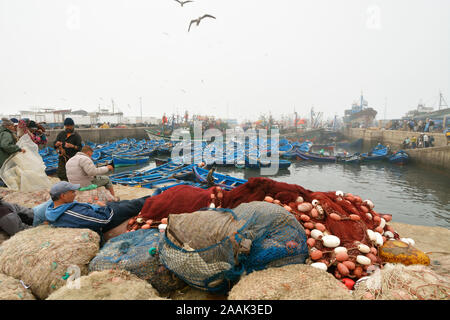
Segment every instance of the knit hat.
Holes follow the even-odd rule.
[[[64,125],[67,126],[74,126],[75,124],[72,118],[66,118],[64,121]]]
[[[31,120],[28,124],[28,128],[38,129],[38,127],[35,121]]]
[[[3,127],[5,127],[10,126],[15,124],[10,120],[6,118],[3,118],[1,119],[2,123],[1,123]]]

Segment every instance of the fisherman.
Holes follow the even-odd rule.
[[[423,146],[423,134],[420,134],[417,140],[417,146],[418,148],[422,148]]]
[[[403,148],[406,149],[410,147],[410,145],[411,141],[410,141],[409,137],[405,137],[407,138],[403,141]]]
[[[15,129],[15,132],[17,136],[17,130],[19,122],[20,121],[16,118],[11,118],[10,121],[12,121],[14,125]]]
[[[215,166],[213,166],[208,173],[206,179],[208,188],[209,187],[215,186],[214,177],[213,175],[215,170]]]
[[[43,145],[47,143],[47,138],[44,132],[45,132],[45,128],[41,125],[32,120],[30,121],[29,121],[26,127],[27,127],[27,132],[32,140],[32,141],[38,145]]]
[[[55,227],[80,228],[87,228],[93,230],[101,235],[123,223],[126,220],[139,214],[148,196],[132,200],[124,200],[116,202],[109,202],[105,203],[99,201],[94,204],[84,203],[74,201],[76,195],[75,191],[80,188],[80,184],[74,184],[64,181],[60,181],[51,187],[50,194],[52,201],[45,211],[45,220]]]
[[[80,135],[74,130],[74,121],[70,118],[66,118],[64,122],[64,126],[65,130],[60,132],[57,136],[54,143],[54,147],[58,152],[59,154],[57,174],[60,179],[67,182],[66,167],[66,162],[78,152],[82,149],[82,139]]]
[[[15,204],[6,202],[0,197],[0,230],[6,232],[10,236],[12,236],[18,232],[26,229],[32,226],[34,216],[33,209],[28,208]]]
[[[434,127],[434,121],[431,119],[429,119],[428,127],[428,131],[431,132],[433,131]]]
[[[414,149],[416,148],[417,144],[417,138],[414,136],[412,136],[411,141],[411,148]]]
[[[111,195],[115,196],[113,186],[109,178],[105,174],[114,169],[112,165],[109,165],[97,168],[92,160],[93,150],[90,146],[86,145],[78,153],[67,161],[66,166],[66,174],[69,182],[73,184],[80,184],[82,188],[94,184],[99,187],[103,186],[110,191]]]
[[[427,134],[424,134],[423,137],[423,146],[424,148],[428,148],[429,146],[429,138]]]
[[[10,156],[18,152],[25,152],[25,150],[16,145],[17,141],[17,138],[15,134],[15,127],[13,122],[6,118],[1,118],[2,122],[0,128],[0,168],[9,157]]]
[[[430,147],[434,147],[434,143],[435,139],[434,136],[430,136],[429,139],[429,143]]]

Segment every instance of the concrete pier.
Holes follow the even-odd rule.
[[[148,135],[146,133],[144,129],[147,129],[147,127],[138,127],[134,128],[113,128],[103,129],[99,128],[91,129],[87,129],[77,128],[76,130],[81,136],[84,142],[88,141],[101,144],[109,141],[111,142],[125,138],[134,138],[137,140],[144,139],[148,139]],[[55,141],[56,137],[63,129],[57,130],[48,130],[46,131],[48,142],[48,146],[53,146],[53,142]]]
[[[426,134],[431,135],[435,138],[434,147],[427,148],[411,149],[405,150],[410,157],[412,162],[419,164],[448,170],[450,167],[450,144],[448,147],[446,137],[443,133],[437,133],[433,132]],[[371,143],[379,142],[385,145],[389,144],[393,150],[402,149],[402,143],[406,137],[418,137],[420,132],[403,131],[395,130],[366,129],[354,128],[344,129],[344,136],[350,140],[354,140],[362,138],[364,142]]]

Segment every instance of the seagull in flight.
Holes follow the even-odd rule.
[[[180,3],[181,7],[183,7],[183,5],[190,2],[194,2],[195,1],[188,0],[186,1],[174,0],[175,1],[179,3]]]
[[[203,16],[196,19],[191,20],[190,25],[189,23],[188,33],[190,29],[192,24],[195,23],[196,23],[197,27],[199,25],[201,20],[204,18],[208,17],[210,18],[217,19],[213,16],[208,14],[207,14],[203,15]]]

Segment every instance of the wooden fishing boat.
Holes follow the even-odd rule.
[[[214,185],[222,188],[226,190],[230,190],[243,184],[247,182],[247,180],[243,179],[239,179],[234,177],[214,172],[213,175],[214,181]],[[208,170],[201,168],[197,166],[194,166],[193,169],[195,175],[198,181],[204,184],[207,184],[207,176],[209,172]]]
[[[148,162],[150,158],[147,156],[131,156],[113,155],[112,158],[114,166],[117,167],[130,166],[144,164]]]
[[[379,144],[369,152],[361,154],[361,157],[362,161],[369,161],[382,160],[387,158],[389,152],[389,148],[380,144]]]
[[[400,150],[389,156],[388,157],[389,162],[396,164],[403,165],[408,163],[409,161],[409,156],[405,151],[401,150]]]
[[[154,158],[156,166],[160,166],[169,162],[170,160],[170,158],[164,159],[158,158]]]
[[[303,152],[299,150],[296,150],[297,157],[302,160],[312,161],[317,162],[336,162],[336,157],[334,156],[323,156],[319,154],[315,153],[307,152]]]

